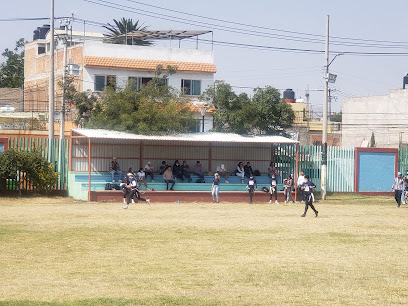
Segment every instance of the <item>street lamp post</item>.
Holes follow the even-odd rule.
[[[345,53],[340,53],[335,55],[333,59],[329,63],[329,15],[327,15],[326,26],[326,36],[325,57],[324,92],[323,115],[323,124],[322,147],[321,175],[321,196],[324,201],[326,199],[327,191],[327,140],[328,118],[328,111],[329,89],[329,83],[335,83],[336,75],[330,75],[329,71],[329,67],[337,57]]]
[[[195,106],[199,109],[202,116],[202,130],[203,134],[205,132],[204,127],[204,123],[206,111],[208,107],[209,107],[207,103],[203,103],[197,102],[192,104],[194,104],[194,106]]]

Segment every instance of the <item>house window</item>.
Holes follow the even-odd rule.
[[[95,76],[94,89],[94,91],[103,91],[105,87],[105,76]]]
[[[141,88],[145,88],[147,85],[153,78],[149,77],[130,77],[128,78],[129,84],[133,87],[137,89],[135,90],[140,90]],[[168,79],[163,79],[163,82],[166,87],[168,83]]]
[[[188,80],[182,79],[181,82],[181,88],[182,94],[186,95],[197,96],[201,95],[201,80]]]
[[[95,75],[94,90],[95,91],[102,91],[106,88],[104,87],[110,87],[115,90],[116,88],[116,76],[108,75],[109,76]]]

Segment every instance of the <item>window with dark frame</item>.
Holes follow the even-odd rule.
[[[201,95],[201,80],[192,80],[182,79],[181,82],[181,90],[182,94],[187,95],[193,96],[197,96]]]

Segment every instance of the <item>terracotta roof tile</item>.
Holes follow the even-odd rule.
[[[106,57],[84,56],[84,66],[91,66],[103,67],[116,68],[136,69],[145,70],[155,70],[158,65],[163,65],[163,67],[167,67],[169,65],[176,66],[178,71],[190,71],[201,72],[214,73],[216,72],[216,68],[215,64],[209,63],[202,63],[182,62],[172,61],[150,60],[135,59],[115,58]]]

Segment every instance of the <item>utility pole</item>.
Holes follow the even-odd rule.
[[[321,194],[322,200],[326,200],[327,184],[327,139],[328,117],[328,92],[329,70],[329,15],[327,15],[326,26],[326,33],[325,56],[325,64],[324,87],[324,92],[323,115],[323,126],[322,145],[321,152],[322,150],[321,173]]]
[[[48,161],[53,163],[52,156],[52,152],[54,141],[54,0],[51,0],[51,6],[50,29],[50,58],[49,89],[49,127],[48,148]]]
[[[65,158],[64,154],[65,144],[65,139],[64,135],[65,129],[65,101],[66,87],[65,89],[66,84],[67,62],[67,54],[68,32],[68,26],[71,22],[67,19],[63,25],[65,30],[62,40],[64,45],[63,58],[63,74],[62,79],[63,89],[61,101],[60,124],[60,129],[59,136],[60,142],[59,151],[59,155],[58,157],[60,168],[65,165]],[[59,168],[59,170],[62,176],[63,172]]]
[[[309,105],[310,101],[309,84],[307,86],[305,97],[306,95],[307,112],[307,145],[309,145],[310,141],[310,122],[309,124],[310,118],[310,109]]]
[[[331,122],[331,109],[332,101],[331,90],[329,87],[328,92],[328,122]]]

